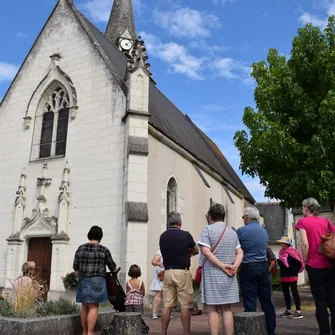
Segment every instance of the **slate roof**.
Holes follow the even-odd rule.
[[[149,110],[150,116],[149,123],[155,128],[208,166],[222,177],[235,188],[240,191],[249,202],[254,203],[255,200],[224,156],[212,140],[201,131],[191,120],[188,116],[184,114],[157,88],[153,82],[150,82],[149,95]],[[124,80],[126,72],[127,60],[125,56],[107,39],[105,35],[92,24],[83,14],[76,10],[76,15],[81,17],[85,22],[90,31],[103,50],[110,61],[114,66],[114,74],[120,80]]]
[[[256,203],[255,205],[264,219],[265,228],[269,234],[269,238],[270,242],[273,242],[280,239],[284,235],[285,231],[286,209],[282,208],[279,202],[267,202],[269,203],[263,202],[265,203]]]
[[[178,144],[196,157],[210,167],[221,176],[230,184],[238,190],[240,190],[248,201],[255,203],[254,199],[229,163],[213,141],[198,128],[187,115],[183,114],[157,87],[151,83],[149,93],[149,111],[151,115],[149,122],[157,129],[173,141]]]

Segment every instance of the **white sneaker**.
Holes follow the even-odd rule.
[[[151,319],[158,319],[158,315],[155,313],[154,312],[151,316]]]

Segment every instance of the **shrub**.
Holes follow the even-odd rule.
[[[12,285],[12,290],[10,299],[7,302],[12,305],[15,316],[20,317],[32,317],[36,315],[35,309],[35,305],[36,301],[42,300],[46,292],[45,285],[40,281],[36,279],[27,277],[19,277]]]
[[[9,302],[5,300],[0,300],[0,316],[6,317],[10,317],[14,315],[14,312]]]
[[[80,309],[78,305],[74,303],[67,300],[62,300],[62,299],[58,301],[48,301],[40,303],[36,308],[37,315],[40,317],[46,316],[57,315],[63,315],[79,313]]]
[[[280,271],[279,269],[277,273],[273,275],[272,282],[272,287],[274,291],[282,291],[282,286],[280,280]]]
[[[67,273],[65,277],[62,278],[63,284],[66,289],[71,289],[75,290],[77,286],[77,279],[75,275],[75,272],[70,272],[72,273]]]

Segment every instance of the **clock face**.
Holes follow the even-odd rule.
[[[131,40],[126,39],[122,39],[120,42],[120,46],[123,50],[127,50],[127,51],[131,49],[132,48],[132,44],[133,44]]]

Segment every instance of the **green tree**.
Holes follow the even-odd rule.
[[[299,29],[297,35],[293,40],[290,60],[280,55],[276,49],[270,49],[266,61],[254,63],[252,67],[252,77],[257,81],[254,94],[257,111],[250,107],[245,108],[243,122],[247,130],[237,131],[234,137],[235,145],[240,150],[242,172],[253,177],[259,176],[261,184],[266,187],[265,193],[267,197],[279,199],[288,207],[300,206],[303,199],[310,196],[317,198],[322,204],[334,206],[335,202],[335,17],[330,17],[326,28],[323,31],[309,23],[303,28]]]

